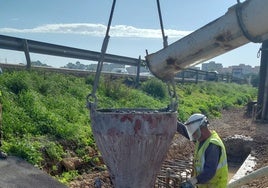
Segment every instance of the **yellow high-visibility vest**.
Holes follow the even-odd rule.
[[[199,150],[198,151],[199,146],[199,142],[196,143],[194,155],[194,170],[195,176],[199,175],[203,170],[205,162],[205,152],[210,143],[212,143],[220,147],[221,149],[221,154],[217,168],[217,170],[215,176],[209,181],[205,184],[198,184],[198,188],[225,188],[227,187],[228,177],[228,170],[227,157],[225,147],[222,141],[218,135],[215,131],[212,131],[212,133],[210,137],[206,140]]]

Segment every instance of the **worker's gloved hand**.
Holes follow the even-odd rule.
[[[187,181],[183,183],[182,183],[180,187],[181,188],[194,188],[194,185],[191,184],[191,182]]]
[[[187,181],[183,183],[182,183],[180,188],[194,188],[197,183],[197,179],[194,177],[191,178]]]

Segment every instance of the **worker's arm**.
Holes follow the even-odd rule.
[[[213,178],[216,173],[221,153],[221,147],[211,143],[210,144],[206,150],[205,153],[205,162],[203,170],[200,174],[196,177],[198,184],[203,184],[207,182]]]
[[[179,133],[188,139],[190,139],[185,126],[184,124],[178,121],[177,122],[177,132]]]

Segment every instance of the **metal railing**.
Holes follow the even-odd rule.
[[[98,61],[100,57],[101,53],[99,52],[81,49],[70,47],[53,44],[42,42],[31,40],[21,38],[13,37],[2,35],[0,35],[0,48],[10,50],[20,51],[24,52],[27,57],[27,54],[30,58],[30,52],[35,53],[49,55],[65,57],[74,58],[93,61]],[[104,62],[120,64],[128,65],[133,66],[137,66],[139,63],[139,58],[134,58],[128,57],[109,54],[105,54]],[[26,57],[28,66],[30,66],[31,62]],[[141,64],[145,64],[145,60],[141,60]]]
[[[59,45],[42,42],[20,38],[0,35],[0,48],[9,50],[20,51],[24,52],[27,62],[26,68],[31,68],[31,63],[30,52],[33,53],[73,58],[92,61],[98,61],[102,53],[99,52],[81,49]],[[189,68],[180,72],[175,76],[175,80],[183,83],[186,82],[193,82],[197,83],[201,81],[217,81],[232,82],[233,80],[232,76],[228,74],[217,74],[212,72],[204,71],[196,69]],[[141,77],[140,74],[140,66],[146,66],[146,61],[140,58],[134,58],[116,55],[110,54],[105,54],[104,61],[105,62],[117,64],[133,66],[137,67],[136,82],[138,83]],[[60,70],[56,68],[48,68],[48,70],[60,72]],[[21,69],[21,66],[12,66],[17,69]],[[66,68],[61,72],[70,72]],[[8,65],[4,67],[8,67],[11,69],[12,65]],[[83,71],[80,71],[80,75],[84,73]],[[0,65],[4,66],[4,64]]]

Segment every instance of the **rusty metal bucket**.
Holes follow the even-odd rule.
[[[164,160],[174,135],[176,131],[177,113],[163,110],[133,109],[118,109],[98,110],[90,109],[92,131],[97,145],[102,155],[104,161],[109,171],[114,188],[153,188],[155,183],[157,174],[159,171]]]

